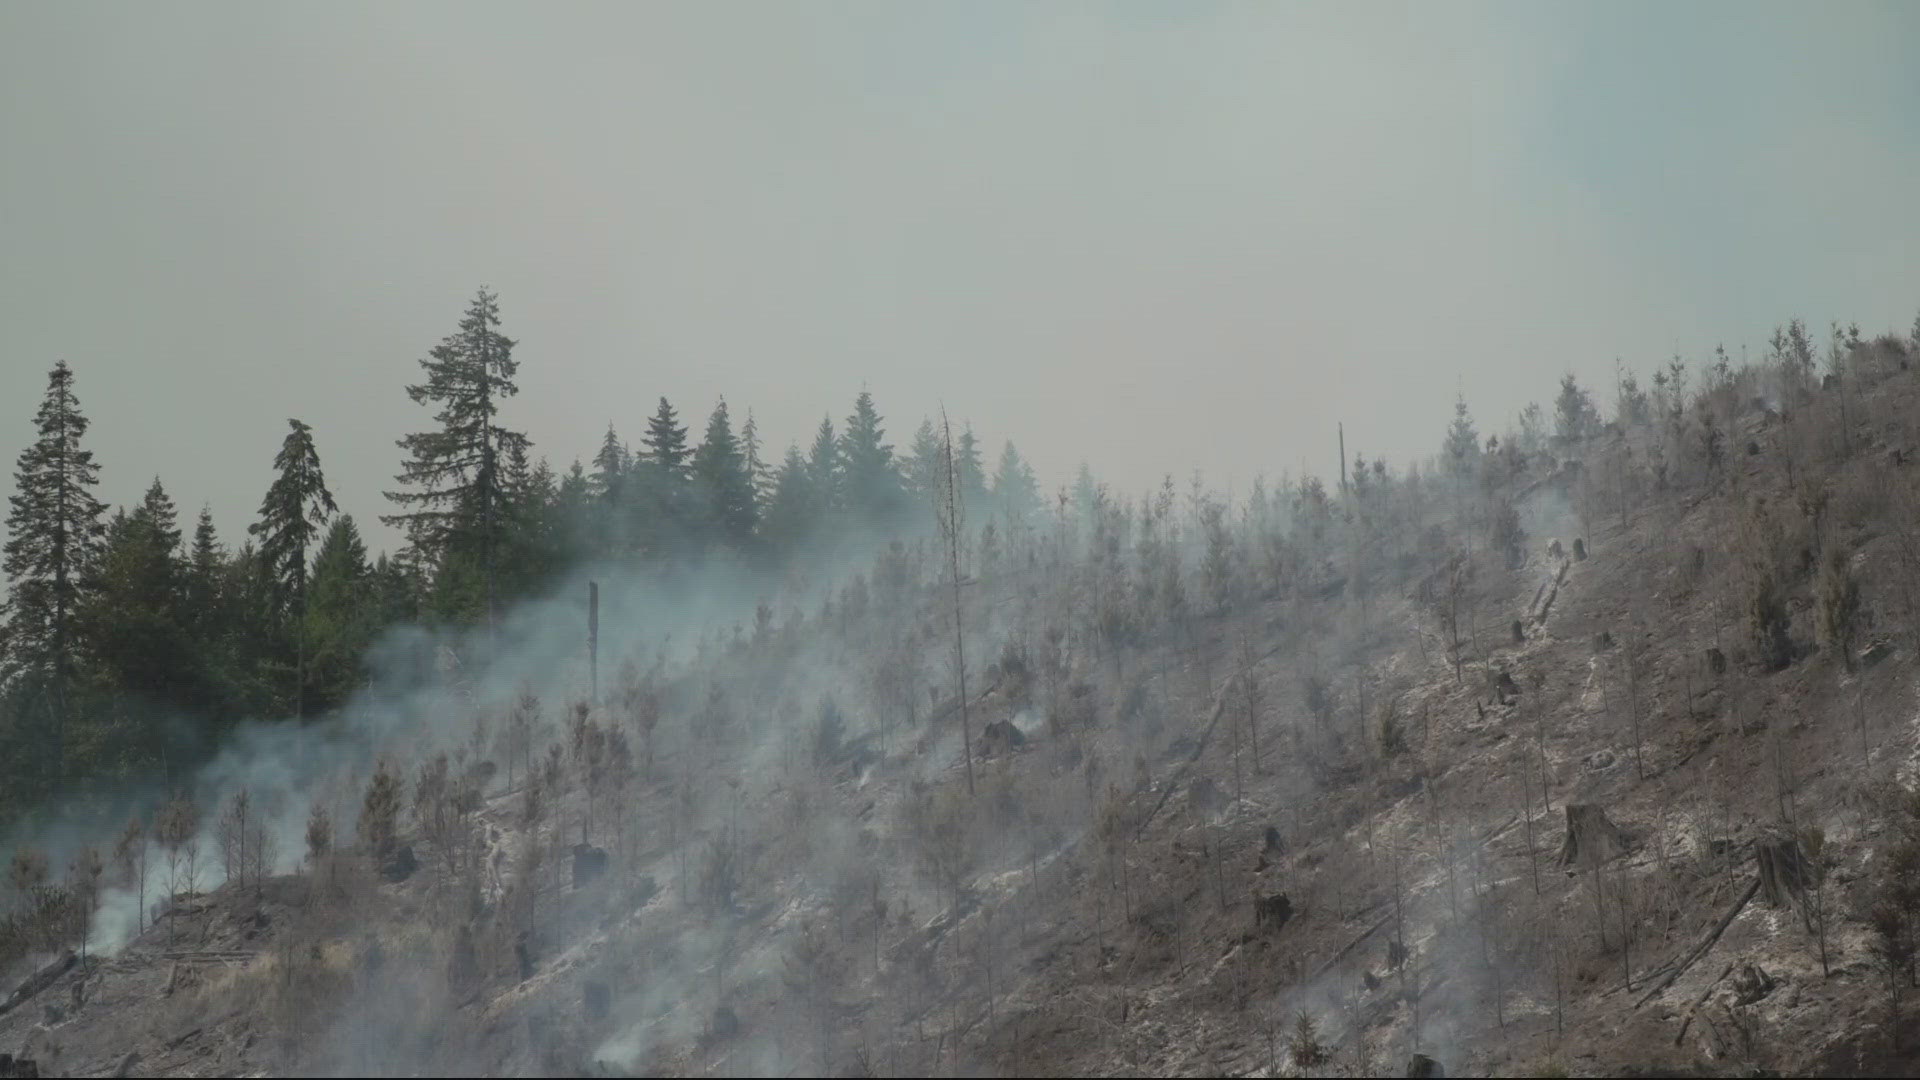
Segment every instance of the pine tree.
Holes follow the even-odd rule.
[[[554,539],[556,549],[566,555],[579,555],[593,550],[592,513],[592,481],[577,458],[559,480],[553,496],[550,515],[556,535]],[[634,462],[636,473],[644,463]],[[630,488],[639,485],[637,480]]]
[[[856,399],[854,411],[848,418],[840,442],[846,508],[871,523],[886,522],[898,513],[904,501],[900,477],[893,458],[893,447],[885,442],[882,421],[869,392],[862,391]]]
[[[186,600],[191,624],[200,632],[217,620],[218,588],[224,554],[219,543],[210,507],[203,505],[197,520],[186,572]]]
[[[915,433],[913,443],[905,464],[905,476],[907,485],[915,499],[930,506],[941,496],[942,478],[945,474],[945,446],[929,420],[924,420]]]
[[[106,545],[94,569],[80,624],[105,689],[117,696],[114,709],[124,727],[116,742],[124,759],[151,761],[173,772],[197,751],[192,733],[166,714],[191,707],[198,699],[200,662],[187,631],[185,583],[176,508],[156,477],[138,508],[118,513],[109,525]]]
[[[593,459],[594,469],[590,476],[592,507],[592,535],[595,552],[603,556],[610,556],[624,548],[624,525],[629,512],[627,487],[631,469],[628,453],[610,423],[599,450]]]
[[[1099,486],[1087,463],[1082,462],[1078,468],[1072,493],[1072,503],[1076,518],[1085,524],[1093,520],[1100,496]],[[1256,476],[1254,491],[1258,499],[1263,503],[1265,498],[1263,482]]]
[[[351,515],[344,514],[334,519],[315,557],[308,602],[301,631],[307,643],[314,703],[322,710],[340,707],[363,678],[361,663],[376,630],[377,611],[372,596],[372,567],[368,565],[366,548]]]
[[[755,521],[755,508],[751,478],[731,427],[726,402],[722,397],[710,417],[703,440],[692,456],[692,472],[699,498],[701,530],[709,540],[745,552],[752,544]]]
[[[201,695],[190,711],[205,717],[230,712],[225,688],[231,683],[231,650],[229,646],[235,628],[227,613],[228,599],[223,587],[228,573],[228,557],[218,539],[210,508],[202,505],[183,570],[183,619],[188,639],[202,675]]]
[[[415,404],[436,403],[438,430],[405,435],[397,444],[411,455],[396,480],[410,490],[386,493],[404,512],[381,517],[384,523],[405,528],[415,561],[442,574],[457,552],[482,581],[487,625],[493,624],[495,560],[505,526],[502,511],[508,502],[503,465],[513,445],[527,443],[526,435],[495,425],[500,400],[516,394],[517,363],[511,356],[516,343],[496,331],[500,323],[497,295],[482,287],[455,331],[420,361],[427,381],[406,388]]]
[[[842,467],[840,445],[835,436],[833,425],[829,417],[823,417],[808,457],[808,473],[816,520],[843,507],[844,471]]]
[[[259,538],[259,555],[276,588],[279,617],[295,647],[293,706],[296,718],[304,715],[305,668],[304,637],[300,630],[305,618],[306,593],[309,576],[309,553],[319,538],[321,529],[338,509],[327,487],[309,426],[296,419],[289,419],[290,430],[273,462],[278,475],[261,503],[259,520],[249,527],[249,534]]]
[[[815,525],[816,498],[812,485],[812,470],[796,446],[790,446],[775,477],[763,521],[762,536],[770,545],[783,552],[790,552],[809,537]]]
[[[954,469],[956,476],[956,484],[962,508],[968,510],[980,508],[986,504],[987,492],[983,458],[979,443],[968,423],[954,446]]]
[[[1597,411],[1589,393],[1578,385],[1575,376],[1569,372],[1561,379],[1561,388],[1555,402],[1557,435],[1563,440],[1578,442],[1589,436],[1598,425]]]
[[[75,670],[75,622],[85,594],[88,575],[103,546],[105,505],[93,494],[99,471],[91,452],[79,446],[88,426],[74,393],[72,370],[61,360],[50,373],[47,390],[36,416],[38,438],[18,458],[8,520],[8,537],[0,565],[11,589],[6,606],[7,671],[2,682],[26,674],[46,696],[50,726],[46,777],[56,781],[65,776],[67,719]]]
[[[1021,457],[1013,444],[1009,440],[1004,446],[995,476],[992,497],[996,509],[1009,523],[1023,521],[1042,506],[1035,475]]]
[[[748,417],[740,432],[739,442],[746,469],[752,485],[756,508],[763,507],[771,493],[773,468],[762,458],[763,441],[759,434],[756,420],[750,407]]]
[[[1463,396],[1456,399],[1455,416],[1449,427],[1444,444],[1444,460],[1449,473],[1457,479],[1470,479],[1476,471],[1481,453],[1480,445],[1475,425]]]
[[[514,564],[514,595],[531,595],[561,572],[570,559],[567,533],[561,518],[555,474],[543,458],[530,468],[517,467],[513,470],[511,539]],[[516,446],[516,454],[523,457],[524,451]]]
[[[384,552],[376,559],[371,576],[371,582],[375,625],[382,627],[415,621],[419,618],[421,586],[416,575],[405,561],[390,557]]]
[[[691,452],[687,442],[688,429],[678,422],[677,414],[668,400],[663,396],[642,440],[644,447],[639,485],[642,489],[635,502],[638,534],[646,539],[645,547],[653,554],[678,551],[687,543],[693,523],[692,490],[690,467]]]

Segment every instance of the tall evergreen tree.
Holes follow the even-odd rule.
[[[817,524],[824,516],[843,508],[844,471],[842,467],[841,450],[830,417],[823,417],[808,455],[808,474],[810,493],[813,500],[813,512]]]
[[[1470,479],[1476,470],[1481,450],[1475,426],[1463,397],[1456,398],[1455,417],[1449,427],[1443,447],[1446,466],[1450,474],[1459,479]]]
[[[1076,518],[1084,523],[1092,521],[1100,499],[1099,486],[1088,464],[1082,461],[1077,471],[1072,493],[1072,502]],[[1256,478],[1254,492],[1264,503],[1264,489],[1260,480]]]
[[[628,453],[618,437],[611,422],[593,461],[590,480],[592,496],[593,543],[597,553],[609,557],[624,547],[624,529],[629,513],[628,481],[631,470]]]
[[[974,509],[983,507],[987,500],[987,492],[983,456],[980,445],[969,423],[955,442],[954,457],[955,483],[963,508]]]
[[[787,553],[810,536],[816,521],[817,500],[813,488],[813,473],[797,446],[790,446],[775,476],[772,493],[767,503],[761,534],[776,550]]]
[[[223,587],[228,573],[228,559],[218,537],[209,506],[202,505],[183,570],[183,619],[188,637],[202,673],[201,696],[191,710],[200,715],[214,715],[230,711],[225,690],[231,681],[229,644],[236,628],[228,614],[228,599]]]
[[[687,440],[688,429],[678,421],[677,413],[666,397],[662,396],[642,440],[643,447],[640,490],[636,504],[639,535],[645,538],[645,546],[656,554],[679,550],[687,541],[693,526],[692,490],[690,466],[691,453]]]
[[[755,522],[755,509],[751,477],[731,427],[726,402],[722,397],[710,417],[703,440],[692,456],[692,471],[699,496],[702,530],[709,540],[743,552],[752,545]]]
[[[592,512],[592,481],[577,458],[560,478],[553,499],[551,515],[556,532],[555,547],[570,557],[593,551]]]
[[[516,573],[515,595],[530,595],[552,580],[568,560],[566,531],[560,519],[556,478],[547,461],[543,458],[529,469],[517,470],[513,490],[513,519],[512,532]]]
[[[915,433],[913,443],[905,464],[905,480],[914,498],[929,507],[942,495],[942,479],[945,475],[945,447],[929,420],[924,420]]]
[[[49,374],[48,386],[36,416],[37,440],[19,456],[15,473],[15,493],[9,498],[8,535],[0,565],[11,589],[5,609],[8,671],[0,674],[0,683],[25,674],[46,696],[51,729],[46,742],[50,781],[66,775],[66,728],[75,670],[75,621],[86,591],[89,572],[103,547],[105,506],[92,492],[98,482],[98,467],[91,452],[80,447],[89,423],[80,411],[71,370],[60,360]]]
[[[517,363],[511,355],[516,343],[501,334],[497,295],[482,287],[455,331],[420,361],[427,381],[406,388],[415,404],[438,404],[438,430],[409,434],[397,442],[410,455],[397,479],[407,490],[386,493],[404,512],[381,517],[384,523],[404,528],[417,561],[439,573],[449,570],[449,558],[457,552],[480,578],[484,588],[484,613],[490,627],[493,621],[495,560],[506,525],[507,483],[503,467],[513,445],[527,443],[526,435],[496,425],[500,399],[516,394]]]
[[[186,587],[187,605],[191,621],[197,629],[217,619],[216,612],[219,578],[224,557],[209,506],[203,505],[198,517],[188,558]]]
[[[259,556],[276,589],[280,619],[295,647],[293,707],[297,718],[304,715],[305,678],[303,626],[309,570],[309,552],[316,546],[321,529],[338,509],[325,482],[310,427],[296,419],[289,419],[290,430],[273,462],[277,475],[261,503],[259,520],[249,527],[249,534],[259,538]]]
[[[892,446],[884,442],[882,422],[869,392],[863,390],[856,399],[854,411],[848,418],[840,442],[846,508],[870,523],[886,522],[899,512],[904,502],[900,476],[894,459]]]
[[[367,549],[350,514],[335,517],[315,558],[308,604],[301,628],[311,660],[311,692],[315,705],[322,710],[340,707],[363,679],[362,661],[377,628],[373,572],[367,561]]]
[[[1568,373],[1561,379],[1561,389],[1555,400],[1555,416],[1557,435],[1564,440],[1575,442],[1585,439],[1599,427],[1598,413],[1590,394],[1579,385],[1573,373]]]
[[[773,470],[763,458],[762,453],[763,442],[759,434],[756,420],[750,407],[747,419],[741,430],[739,439],[740,447],[752,486],[756,508],[761,508],[771,493],[772,475]]]
[[[1007,522],[1021,522],[1042,507],[1036,476],[1009,440],[1005,445],[996,471],[992,493],[993,503]]]
[[[202,733],[185,727],[172,714],[198,704],[203,659],[193,648],[185,602],[186,569],[181,558],[177,511],[156,477],[138,508],[117,514],[110,524],[103,556],[98,560],[81,624],[104,688],[113,694],[121,729],[112,740],[122,764],[159,764],[171,774],[198,753]],[[103,759],[95,767],[108,767]]]

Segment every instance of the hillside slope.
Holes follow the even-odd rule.
[[[303,799],[335,808],[337,842],[288,875],[265,874],[189,897],[107,957],[76,963],[0,1018],[0,1047],[52,1074],[488,1073],[1378,1075],[1425,1054],[1453,1074],[1735,1075],[1757,1070],[1911,1075],[1917,1054],[1901,1036],[1920,886],[1914,629],[1920,573],[1915,417],[1920,385],[1901,342],[1854,347],[1839,384],[1816,390],[1769,369],[1722,373],[1684,406],[1550,450],[1488,453],[1471,482],[1395,477],[1233,520],[1202,503],[1176,533],[1170,495],[976,541],[966,555],[967,730],[951,675],[952,603],[935,546],[893,547],[817,612],[772,620],[687,662],[625,673],[594,707],[556,679],[524,740],[495,743],[514,698],[480,685],[445,690],[489,726],[391,731],[377,748],[406,778],[392,853],[349,823],[364,803],[365,775]],[[434,774],[434,737],[454,756]]]

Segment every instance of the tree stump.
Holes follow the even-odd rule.
[[[1255,928],[1277,932],[1289,921],[1293,912],[1291,902],[1286,894],[1282,893],[1263,898],[1257,898],[1255,904]]]
[[[1761,891],[1771,906],[1780,907],[1803,897],[1807,888],[1817,883],[1817,870],[1805,855],[1797,838],[1790,835],[1772,835],[1755,841],[1755,856],[1759,874]]]
[[[1625,838],[1616,825],[1607,817],[1603,808],[1597,804],[1570,804],[1565,807],[1567,831],[1559,859],[1563,867],[1605,862],[1628,849]]]

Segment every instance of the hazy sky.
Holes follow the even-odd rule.
[[[482,282],[500,291],[506,332],[520,341],[521,393],[506,412],[559,467],[591,453],[610,419],[632,441],[663,393],[697,431],[718,395],[757,415],[773,456],[870,387],[900,448],[941,399],[997,450],[1011,436],[1053,486],[1081,460],[1132,492],[1200,466],[1220,486],[1302,465],[1330,475],[1336,419],[1353,450],[1405,459],[1432,452],[1461,390],[1486,431],[1572,370],[1610,390],[1615,356],[1636,367],[1761,340],[1789,315],[1905,330],[1920,304],[1920,5],[996,4],[36,4],[0,3],[0,495],[54,361],[74,366],[110,502],[132,501],[157,472],[186,514],[209,502],[230,542],[253,514],[290,415],[312,424],[335,493],[372,533],[401,454],[392,440],[431,422],[401,389]]]

